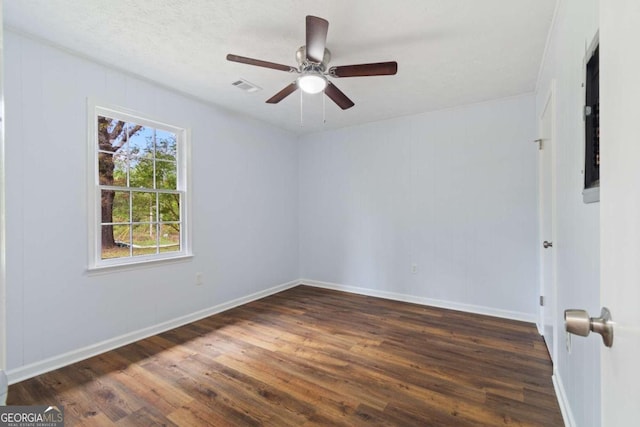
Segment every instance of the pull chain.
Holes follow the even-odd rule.
[[[326,107],[326,101],[325,96],[322,96],[323,104],[323,125],[326,124],[326,110],[325,105]],[[323,90],[322,95],[325,95]]]
[[[303,92],[304,91],[300,90],[300,126],[303,127]]]

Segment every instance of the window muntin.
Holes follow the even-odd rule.
[[[92,147],[95,185],[94,222],[95,229],[91,265],[95,267],[129,264],[188,255],[185,216],[186,196],[185,130],[113,109],[96,107],[93,118]]]

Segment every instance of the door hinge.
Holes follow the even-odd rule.
[[[539,304],[540,306],[544,306],[544,296],[541,295],[539,298]]]
[[[592,106],[586,105],[584,106],[583,115],[583,120],[586,120],[586,116],[587,117],[591,115],[593,111]]]

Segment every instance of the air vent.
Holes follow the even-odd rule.
[[[255,92],[261,90],[261,88],[256,85],[249,82],[243,79],[241,79],[232,83],[232,85],[237,87],[247,92]]]

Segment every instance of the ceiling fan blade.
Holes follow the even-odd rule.
[[[368,76],[391,75],[395,75],[397,72],[397,62],[391,61],[392,62],[387,62],[364,64],[341,66],[336,66],[329,68],[328,74],[334,77],[351,77]]]
[[[316,63],[322,63],[324,56],[325,47],[329,24],[327,20],[313,16],[306,16],[306,56],[308,61]]]
[[[230,54],[228,54],[226,58],[229,61],[268,68],[273,69],[289,72],[298,72],[298,70],[294,67],[289,66],[266,61]]]
[[[324,91],[326,95],[338,105],[341,109],[345,110],[354,106],[354,102],[351,100],[340,90],[332,83],[329,81]]]
[[[279,92],[266,101],[266,103],[275,104],[279,103],[281,101],[292,93],[296,91],[297,89],[297,85],[295,81],[294,81]]]

